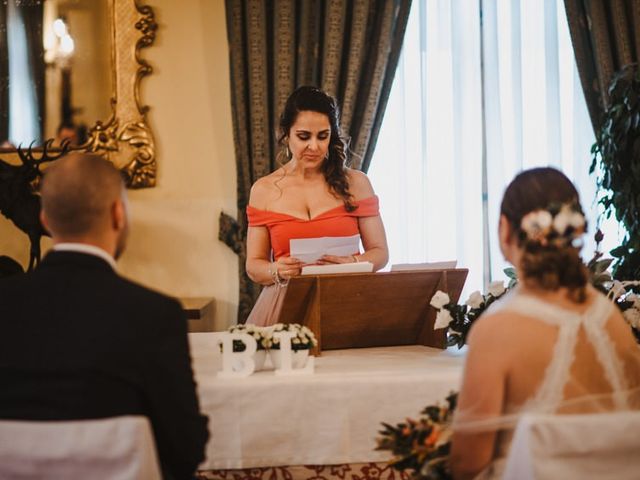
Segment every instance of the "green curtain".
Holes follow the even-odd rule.
[[[275,169],[277,120],[288,95],[299,85],[316,85],[336,97],[341,107],[343,132],[351,138],[352,166],[366,171],[370,163],[396,68],[410,10],[411,0],[225,0],[230,54],[231,93],[237,172],[238,214],[236,219],[221,213],[219,238],[239,255],[240,293],[238,319],[241,323],[246,319],[261,289],[249,280],[245,271],[247,221],[245,212],[251,185],[259,178]]]
[[[0,2],[0,145],[8,139],[9,107],[9,69],[8,50],[7,27],[7,6],[4,2]]]
[[[608,88],[614,74],[628,64],[638,62],[638,54],[640,50],[640,0],[565,0],[565,8],[577,65],[592,124],[595,131],[599,129],[604,111],[608,106]]]

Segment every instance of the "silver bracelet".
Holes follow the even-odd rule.
[[[289,279],[284,279],[280,276],[278,271],[276,262],[272,262],[269,268],[269,272],[273,280],[275,285],[279,287],[283,287],[288,285],[289,281]]]

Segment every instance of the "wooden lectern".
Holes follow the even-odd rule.
[[[468,273],[468,269],[448,269],[444,270],[429,270],[293,277],[288,285],[279,319],[280,323],[298,323],[308,326],[316,335],[318,346],[313,353],[318,355],[322,350],[417,344],[440,348],[446,347],[445,329],[433,330],[436,312],[429,302],[438,289],[447,292],[452,302],[457,302]]]

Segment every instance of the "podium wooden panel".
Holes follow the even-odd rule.
[[[436,312],[429,302],[438,289],[448,293],[452,301],[457,302],[468,273],[468,269],[408,271],[297,277],[290,280],[279,319],[283,323],[298,323],[308,326],[318,338],[317,355],[321,350],[418,344],[440,348],[446,347],[445,330],[433,330]]]

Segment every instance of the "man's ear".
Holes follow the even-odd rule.
[[[126,224],[126,214],[124,205],[121,199],[118,199],[113,202],[111,209],[112,227],[116,230],[121,230],[125,228]]]
[[[50,235],[51,233],[48,220],[43,210],[41,208],[39,215],[39,217],[41,224],[45,231],[47,231]]]

